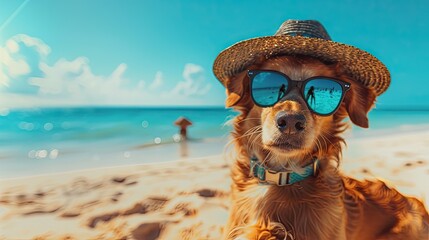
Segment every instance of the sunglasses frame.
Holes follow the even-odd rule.
[[[333,81],[339,83],[342,89],[342,92],[340,100],[336,108],[332,111],[326,114],[317,113],[310,107],[308,103],[304,100],[306,104],[308,109],[313,113],[317,115],[324,116],[329,116],[333,114],[337,111],[341,104],[347,91],[350,89],[351,85],[350,83],[342,81],[342,80],[331,77],[321,76],[314,76],[304,80],[300,81],[293,80],[288,76],[284,73],[273,70],[247,70],[247,74],[250,80],[250,94],[254,103],[258,106],[263,108],[270,107],[274,106],[276,104],[290,92],[293,87],[299,88],[302,96],[305,100],[304,86],[310,81],[316,79],[324,79]],[[255,101],[253,94],[253,85],[254,77],[261,73],[265,72],[270,72],[278,74],[284,77],[288,84],[288,86],[285,92],[283,97],[278,99],[277,101],[272,104],[268,105],[262,105]]]

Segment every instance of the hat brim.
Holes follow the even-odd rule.
[[[390,74],[385,65],[371,54],[355,47],[323,39],[298,36],[269,36],[265,37],[255,38],[239,42],[226,49],[219,54],[215,60],[213,67],[214,74],[224,86],[227,79],[245,70],[262,57],[268,58],[281,55],[302,55],[314,57],[323,61],[340,63],[346,74],[354,80],[375,91],[377,95],[382,94],[388,87],[390,83]]]

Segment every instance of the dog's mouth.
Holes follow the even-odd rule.
[[[265,145],[267,148],[272,149],[283,151],[288,151],[301,149],[302,148],[302,144],[301,141],[280,140],[282,139],[276,141]]]

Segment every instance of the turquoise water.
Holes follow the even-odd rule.
[[[224,128],[223,124],[234,112],[219,108],[203,109],[183,109],[165,108],[161,109],[141,108],[54,108],[48,109],[13,110],[5,116],[0,117],[0,150],[30,150],[36,148],[63,148],[84,147],[90,145],[106,144],[123,145],[139,145],[152,144],[156,142],[165,143],[174,141],[174,135],[178,133],[178,129],[173,123],[179,116],[185,116],[195,123],[189,129],[190,138],[198,139],[218,137],[227,134],[229,128]]]
[[[0,113],[0,178],[30,175],[62,171],[78,170],[93,167],[99,167],[174,160],[184,156],[195,157],[222,153],[230,128],[223,124],[236,114],[232,111],[221,108],[193,109],[163,108],[52,108],[50,109],[30,109],[12,110]],[[371,111],[370,116],[370,130],[353,129],[353,137],[377,136],[397,131],[429,129],[429,111]],[[178,133],[178,129],[173,123],[179,116],[185,116],[195,123],[188,129],[190,140],[187,147],[174,142],[174,136]]]
[[[190,142],[188,157],[200,157],[207,155],[221,153],[229,128],[222,125],[235,113],[221,108],[195,109],[155,108],[51,108],[49,109],[30,109],[12,110],[0,117],[0,178],[30,175],[54,172],[76,170],[88,168],[175,160],[181,157],[179,144],[173,141],[178,132],[178,128],[172,123],[180,116],[185,116],[195,123],[188,130]],[[224,143],[219,143],[219,139],[223,139]]]
[[[373,110],[368,114],[369,124],[369,129],[364,129],[354,126],[353,127],[353,136],[358,138],[365,137],[379,136],[382,134],[394,134],[398,132],[405,131],[412,131],[429,130],[429,111],[411,111],[377,110]]]

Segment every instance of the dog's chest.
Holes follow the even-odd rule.
[[[300,198],[299,192],[289,192],[286,194],[276,194],[266,188],[266,193],[264,197],[259,198],[256,205],[259,213],[258,219],[266,219],[267,222],[272,224],[276,223],[280,223],[289,234],[297,239],[343,239],[344,231],[344,214],[341,207],[341,202],[335,199],[314,199]],[[290,194],[295,194],[295,196],[290,196]]]

